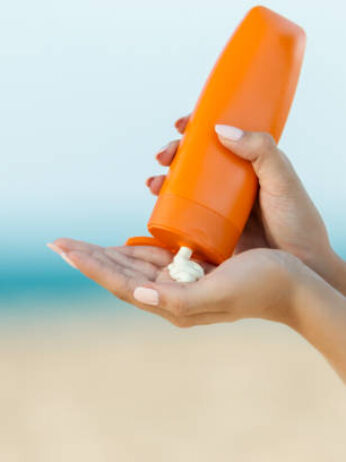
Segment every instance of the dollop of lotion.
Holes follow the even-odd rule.
[[[202,267],[197,263],[189,259],[191,258],[192,252],[190,248],[182,246],[174,257],[173,262],[169,264],[167,268],[172,279],[178,282],[194,282],[200,279],[204,275],[204,271]]]

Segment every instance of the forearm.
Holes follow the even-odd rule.
[[[326,357],[338,373],[342,379],[346,382],[346,298],[342,293],[336,290],[330,285],[316,274],[312,272],[299,282],[295,300],[295,305],[292,326],[297,331]]]

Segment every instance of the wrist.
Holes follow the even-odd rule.
[[[296,257],[289,253],[282,251],[274,251],[275,263],[273,272],[269,286],[270,288],[270,296],[268,296],[266,307],[261,313],[259,317],[273,321],[283,323],[296,330],[299,323],[298,318],[299,292],[306,270],[311,271]]]
[[[312,270],[299,259],[288,254],[289,262],[286,268],[287,272],[287,281],[286,285],[290,295],[289,295],[286,313],[286,317],[283,322],[295,330],[299,331],[303,295],[308,281],[309,281],[310,274],[308,273],[314,274]]]
[[[328,287],[327,291],[337,292],[327,282],[306,264],[296,257],[288,253],[282,253],[284,270],[281,287],[282,297],[280,305],[275,307],[272,320],[284,323],[304,335],[304,327],[306,319],[305,315],[308,307],[314,305],[322,286],[322,294]]]
[[[292,327],[306,338],[309,338],[313,328],[314,323],[318,317],[323,318],[326,307],[335,306],[340,306],[345,304],[345,296],[337,290],[318,274],[302,263],[301,273],[297,275],[294,286],[294,295],[292,298]]]
[[[325,277],[326,281],[342,294],[346,296],[346,262],[340,257],[336,254],[332,248],[330,248],[330,251],[325,261],[326,268],[325,269]]]
[[[346,262],[339,257],[328,243],[326,246],[322,246],[311,254],[311,255],[303,259],[304,263],[310,268],[318,274],[333,287],[346,296]]]

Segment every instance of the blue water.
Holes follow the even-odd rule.
[[[125,225],[119,227],[118,221],[125,221],[125,217],[113,218],[111,225],[105,220],[89,219],[90,224],[83,223],[74,229],[67,223],[62,224],[60,228],[54,223],[46,222],[42,219],[37,223],[33,220],[24,227],[16,226],[11,234],[3,229],[0,232],[0,313],[15,315],[37,313],[69,312],[78,310],[89,311],[109,310],[116,306],[125,306],[111,294],[70,266],[55,253],[48,248],[45,243],[53,241],[57,237],[66,235],[89,242],[94,242],[100,245],[120,245],[124,243],[128,236],[145,232],[145,217],[141,216],[135,220],[128,218]]]

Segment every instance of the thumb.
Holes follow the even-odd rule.
[[[215,125],[215,130],[221,143],[236,155],[246,160],[250,161],[257,176],[261,187],[268,192],[279,195],[297,191],[297,186],[302,187],[300,180],[286,155],[278,148],[274,139],[269,133],[261,132],[244,131],[236,127],[225,125]]]
[[[193,283],[177,283],[173,282],[161,283],[149,283],[142,286],[136,287],[133,293],[134,298],[138,301],[145,304],[153,305],[160,309],[170,313],[176,317],[179,318],[208,311],[210,307],[209,298],[210,292],[202,281],[198,281]]]

